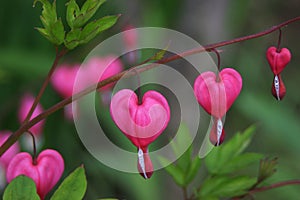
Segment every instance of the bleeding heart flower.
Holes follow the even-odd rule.
[[[219,77],[216,76],[214,72],[205,72],[199,75],[195,81],[194,86],[194,93],[197,100],[200,104],[205,110],[205,111],[219,119],[223,117],[231,106],[239,94],[241,90],[242,86],[242,78],[238,72],[231,68],[225,68],[219,73]]]
[[[20,175],[25,175],[32,179],[35,183],[37,188],[37,192],[42,200],[43,200],[48,192],[53,188],[60,178],[64,170],[64,161],[61,155],[55,150],[48,149],[43,151],[39,154],[36,160],[33,160],[30,154],[26,152],[19,153],[12,159],[7,169],[6,177],[8,182],[10,182],[16,177]]]
[[[272,93],[275,98],[279,101],[282,100],[286,93],[286,89],[281,77],[280,73],[279,75],[275,75],[273,80],[272,89]]]
[[[25,94],[22,98],[20,104],[20,106],[18,116],[20,122],[22,123],[25,119],[35,99],[33,95],[29,94]],[[39,135],[42,133],[44,124],[44,120],[41,121],[29,129],[35,136]],[[44,111],[40,103],[36,106],[36,107],[30,119],[32,119]]]
[[[221,71],[217,77],[215,73],[210,71],[200,74],[195,81],[194,86],[194,93],[198,102],[204,109],[208,113],[214,117],[212,129],[210,135],[210,139],[211,143],[217,146],[223,142],[225,135],[223,128],[222,118],[226,113],[240,93],[242,86],[242,79],[239,73],[233,69],[229,68],[226,68]]]
[[[286,48],[283,48],[278,50],[276,47],[272,46],[273,47],[269,47],[266,54],[267,59],[271,69],[275,76],[281,73],[282,71],[290,61],[291,59],[291,55],[290,51]]]
[[[20,148],[18,142],[16,142],[0,157],[0,164],[5,171],[7,168],[7,167],[12,159],[20,150]],[[0,146],[5,142],[12,133],[9,131],[1,131],[0,134]]]
[[[152,163],[148,154],[148,145],[154,141],[163,131],[167,126],[170,119],[170,109],[167,100],[159,93],[155,91],[151,90],[145,93],[140,104],[136,94],[131,90],[127,89],[123,89],[116,93],[113,97],[111,102],[110,111],[112,118],[116,124],[119,128],[126,136],[138,149],[138,167],[139,171],[144,178],[148,178],[152,175],[153,169]]]

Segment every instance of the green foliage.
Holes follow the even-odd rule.
[[[76,169],[63,181],[59,187],[55,192],[51,198],[51,200],[63,200],[68,199],[77,200],[81,200],[86,192],[87,184],[84,168],[81,166]]]
[[[87,23],[93,17],[96,12],[105,1],[106,0],[87,0],[83,5],[81,10],[75,0],[70,0],[67,4],[66,19],[70,29],[69,33],[65,33],[64,26],[61,19],[57,19],[56,6],[55,0],[52,4],[47,0],[35,0],[34,5],[39,1],[43,4],[43,9],[41,19],[44,28],[36,28],[41,34],[51,42],[57,46],[63,44],[69,49],[73,49],[79,45],[87,43],[103,31],[109,28],[115,24],[120,15],[116,15],[108,16]]]
[[[242,133],[238,133],[230,140],[219,147],[213,149],[205,159],[205,163],[208,170],[211,174],[225,174],[230,173],[247,166],[253,163],[258,161],[262,158],[261,154],[254,153],[250,153],[242,154],[242,153],[249,144],[251,140],[253,134],[255,130],[255,126],[251,126],[246,130]]]
[[[246,176],[229,177],[227,176],[215,176],[217,177],[208,178],[203,184],[199,193],[198,194],[199,199],[219,199],[219,198],[239,196],[245,194],[247,191],[249,189],[255,184],[257,179],[252,177]]]
[[[62,19],[57,19],[56,6],[56,1],[54,1],[51,5],[49,1],[45,0],[35,0],[34,2],[34,6],[38,1],[42,3],[43,5],[43,9],[42,14],[40,18],[44,27],[45,28],[37,28],[38,31],[51,42],[56,45],[59,45],[63,43],[65,33],[63,24],[61,20]]]
[[[26,176],[22,175],[21,175],[12,180],[11,182],[6,188],[4,192],[3,199],[4,200],[38,200],[40,199],[36,191],[36,187],[34,181]]]
[[[189,131],[186,125],[182,124],[181,124],[178,130],[177,135],[177,140],[172,140],[171,143],[175,156],[179,157],[179,158],[176,162],[176,164],[171,164],[164,169],[172,176],[172,177],[177,184],[182,187],[185,187],[192,182],[196,175],[200,167],[201,163],[199,157],[192,158],[192,146],[190,146],[181,156],[181,152],[185,150],[182,148],[188,144],[190,144],[191,140]],[[165,164],[170,162],[165,158],[160,157],[160,160],[163,165],[167,165]]]
[[[276,169],[278,162],[277,163],[278,159],[277,158],[269,159],[271,158],[266,158],[262,160],[261,160],[259,169],[258,180],[257,182],[260,183],[262,182],[273,175],[277,170]]]

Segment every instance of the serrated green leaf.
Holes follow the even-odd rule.
[[[217,177],[210,178],[206,180],[203,184],[199,193],[200,197],[211,197],[226,198],[243,195],[244,194],[256,183],[257,179],[252,177],[244,176],[231,177],[223,176],[215,176]]]
[[[172,175],[172,177],[177,185],[182,186],[184,186],[184,173],[180,168],[175,166],[176,165],[171,164],[164,168],[164,169],[171,177]],[[165,158],[161,157],[158,158],[160,162],[163,166],[165,166],[171,162]]]
[[[215,174],[223,173],[222,170],[226,164],[230,163],[232,159],[241,154],[249,144],[253,135],[255,128],[254,126],[251,126],[242,133],[238,133],[230,140],[226,143],[223,144],[219,147],[213,149],[208,155],[205,159],[205,162],[206,166],[210,173]]]
[[[103,3],[106,1],[104,0],[86,0],[82,7],[79,15],[77,15],[73,22],[73,27],[75,28],[79,28],[86,24],[92,17]]]
[[[39,31],[41,35],[42,35],[47,39],[51,41],[51,38],[48,33],[46,29],[42,28],[34,28]]]
[[[54,44],[59,45],[63,43],[64,41],[65,33],[63,24],[60,18],[59,20],[58,20],[50,26],[50,30],[47,30],[51,39],[51,40]]]
[[[11,182],[6,188],[3,195],[3,200],[38,200],[40,199],[36,191],[36,187],[34,181],[26,176],[22,175],[20,175],[11,181]]]
[[[235,157],[223,167],[218,173],[219,174],[226,174],[231,173],[248,166],[254,163],[258,163],[259,160],[263,158],[263,156],[262,154],[254,153],[245,153]]]
[[[79,29],[74,29],[72,30],[68,33],[67,34],[64,42],[65,46],[69,49],[73,49],[77,46],[79,45],[79,39],[81,34],[81,30]]]
[[[278,163],[278,158],[271,158],[273,159],[267,158],[265,158],[261,160],[259,170],[258,180],[258,184],[262,182],[273,175],[277,170],[276,168]]]
[[[46,27],[44,28],[49,28],[51,24],[53,24],[57,19],[56,7],[56,3],[54,0],[52,6],[51,3],[47,0],[35,0],[34,2],[34,6],[35,6],[37,2],[41,2],[43,6],[42,8],[43,8],[41,17],[43,24]]]
[[[85,173],[85,171],[83,167],[79,167],[76,169],[66,178],[64,180],[59,187],[55,192],[51,198],[51,200],[63,200],[67,199],[78,200],[82,200],[86,190],[87,184]]]
[[[73,29],[73,24],[75,19],[80,13],[80,9],[78,5],[75,0],[71,0],[67,3],[67,7],[66,18],[67,22],[70,28]]]
[[[149,58],[152,60],[161,60],[164,56],[169,46],[169,43],[165,48],[156,53],[153,57]]]
[[[91,22],[86,25],[83,29],[81,34],[80,43],[83,44],[88,42],[95,37],[101,32],[109,28],[115,24],[120,15],[115,15],[111,16],[107,16]]]

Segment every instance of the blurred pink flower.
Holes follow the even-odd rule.
[[[20,143],[16,142],[0,157],[0,164],[5,171],[11,160],[20,150],[19,144]],[[5,142],[10,135],[12,135],[12,132],[8,131],[0,131],[0,146]]]
[[[83,70],[84,80],[84,86],[86,87],[97,83],[119,73],[123,70],[123,66],[121,62],[116,56],[110,55],[109,56],[101,57],[93,57],[88,60],[84,66],[84,72]],[[100,91],[102,91],[109,90],[114,84],[115,83],[111,83],[101,88]]]
[[[54,73],[53,73],[51,81],[52,84],[54,89],[64,98],[68,98],[68,97],[72,96],[75,79],[80,66],[79,64],[76,64],[72,66],[67,64],[62,65],[58,66]]]
[[[10,182],[16,177],[20,175],[25,175],[32,179],[35,183],[37,188],[37,192],[42,200],[44,199],[47,194],[55,185],[59,180],[64,170],[64,161],[61,155],[57,151],[50,149],[46,149],[40,153],[35,162],[32,158],[30,154],[26,152],[22,152],[13,157],[7,169],[6,177],[8,182]]]
[[[34,96],[28,93],[21,98],[20,106],[18,114],[18,118],[21,124],[24,121],[34,101]],[[43,130],[44,120],[41,121],[29,129],[35,136],[36,134],[36,136],[41,134]],[[40,103],[39,103],[35,109],[30,119],[32,119],[38,115],[43,112],[43,109]]]

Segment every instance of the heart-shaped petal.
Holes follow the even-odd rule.
[[[16,177],[20,175],[25,175],[31,178],[35,183],[37,188],[37,192],[42,200],[44,199],[47,193],[53,188],[60,178],[64,170],[64,161],[61,155],[55,150],[47,149],[40,153],[36,160],[35,164],[31,156],[31,155],[26,152],[19,153],[12,159],[7,169],[6,177],[8,182],[10,182]]]
[[[239,73],[235,70],[231,68],[224,68],[219,74],[218,79],[215,73],[210,71],[200,74],[195,81],[194,86],[194,93],[197,100],[204,109],[208,113],[214,116],[219,119],[222,118],[231,106],[239,94],[241,90],[242,86],[242,79]]]
[[[281,77],[280,74],[279,75],[275,75],[273,80],[272,89],[272,93],[275,98],[279,101],[282,100],[286,93],[286,89]]]
[[[145,148],[159,136],[167,126],[170,119],[170,109],[167,100],[159,93],[155,91],[151,90],[145,93],[142,100],[141,104],[139,104],[137,95],[131,90],[127,89],[123,89],[116,93],[113,97],[111,102],[110,111],[112,118],[121,131],[127,136],[136,147],[141,148]]]
[[[286,48],[282,48],[278,50],[277,49],[276,47],[272,46],[273,47],[269,47],[266,53],[266,56],[271,69],[274,74],[277,75],[281,73],[282,71],[290,61],[291,59],[291,55],[290,51]]]

